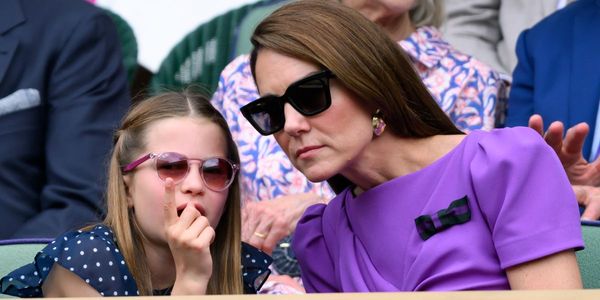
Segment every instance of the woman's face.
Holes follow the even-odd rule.
[[[221,129],[215,124],[203,118],[179,117],[165,119],[157,121],[148,127],[146,139],[147,145],[143,153],[138,153],[138,157],[151,153],[177,152],[191,159],[203,159],[211,157],[227,158],[227,149],[226,142]],[[128,205],[135,210],[135,217],[143,233],[147,238],[155,243],[166,243],[164,228],[163,206],[164,198],[164,181],[158,176],[155,164],[155,159],[150,159],[137,166],[134,171],[124,176],[128,190]],[[186,177],[175,185],[175,203],[179,214],[186,205],[191,205],[209,220],[211,227],[216,228],[222,215],[228,194],[228,190],[217,192],[207,188],[201,177],[199,161],[191,161],[189,171]]]
[[[347,170],[359,160],[364,149],[370,142],[373,136],[371,123],[372,113],[363,108],[355,95],[341,85],[334,77],[329,81],[332,101],[330,108],[316,115],[308,117],[301,114],[288,103],[284,105],[285,124],[283,129],[273,135],[293,164],[297,168],[311,181],[322,181]],[[268,49],[261,49],[258,53],[255,71],[257,84],[262,97],[271,94],[279,96],[285,92],[289,85],[316,72],[320,71],[315,65],[290,57]]]

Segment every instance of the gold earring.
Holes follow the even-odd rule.
[[[386,125],[385,121],[380,117],[380,110],[378,109],[372,118],[372,122],[373,132],[376,136],[379,136],[384,132]]]

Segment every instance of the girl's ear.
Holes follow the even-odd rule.
[[[132,183],[133,179],[131,174],[127,174],[123,176],[123,177],[125,188],[127,203],[128,207],[131,208],[132,208],[134,204],[131,194],[132,196],[132,192],[131,190],[133,186]]]

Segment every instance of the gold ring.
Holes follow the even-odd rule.
[[[266,234],[257,232],[254,232],[254,236],[255,235],[260,238],[262,239],[266,238]]]

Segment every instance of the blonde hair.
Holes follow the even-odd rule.
[[[132,209],[128,208],[126,197],[126,188],[121,167],[133,161],[144,149],[147,128],[156,121],[170,118],[187,116],[209,120],[220,127],[227,142],[228,160],[239,164],[239,158],[236,146],[232,138],[226,122],[217,110],[213,108],[207,98],[186,92],[179,93],[169,92],[152,97],[140,102],[131,109],[125,117],[120,128],[114,136],[115,144],[110,161],[106,196],[107,204],[107,215],[103,223],[111,227],[116,237],[119,248],[136,282],[140,295],[152,295],[153,288],[144,250],[142,244],[144,237],[136,221]],[[219,224],[215,230],[216,236],[211,248],[213,263],[213,272],[208,284],[207,294],[243,294],[243,287],[241,271],[241,240],[240,193],[237,175],[230,188],[225,208]]]

